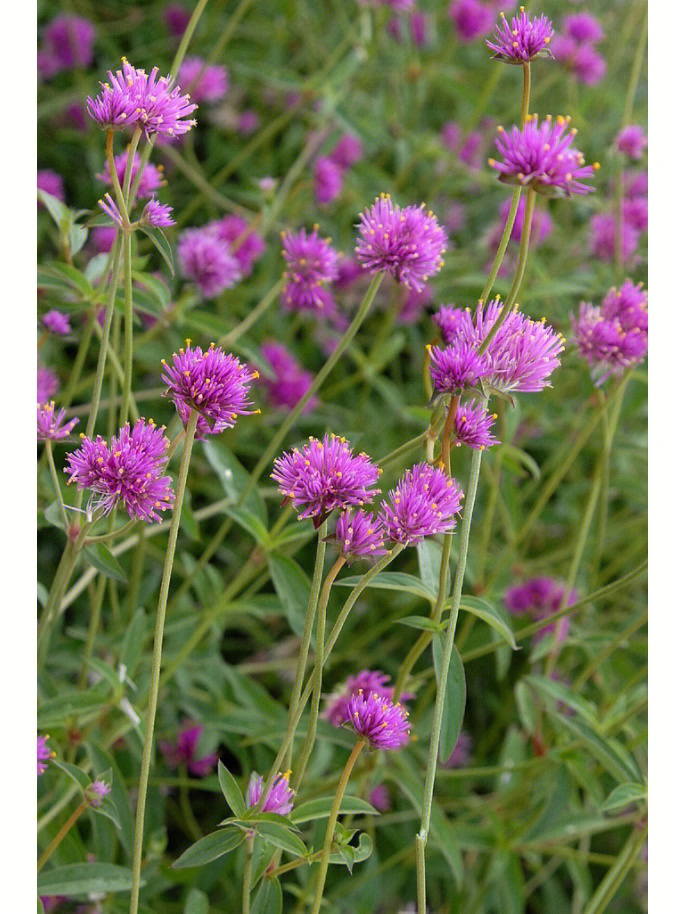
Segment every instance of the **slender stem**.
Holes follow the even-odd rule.
[[[315,892],[315,897],[310,914],[319,914],[333,842],[337,817],[347,785],[355,763],[365,743],[364,740],[359,740],[354,746],[343,771],[335,794],[328,821],[323,847],[323,851],[319,867]]]
[[[262,317],[281,292],[284,284],[284,280],[282,277],[266,294],[260,301],[240,323],[219,340],[219,345],[226,348],[231,346],[252,326]]]
[[[276,878],[286,872],[288,872],[305,864],[311,864],[311,863],[321,859],[323,851],[318,851],[310,856],[304,857],[299,857],[292,860],[287,863],[268,870],[267,877],[271,879]]]
[[[88,802],[84,800],[72,813],[59,830],[39,859],[37,865],[37,871],[40,872],[45,864],[79,818],[89,807]]]
[[[115,530],[111,530],[104,534],[87,538],[84,543],[85,546],[97,543],[106,542],[125,534],[132,530],[139,521],[136,519],[132,519]]]
[[[88,662],[93,653],[96,638],[101,616],[101,611],[107,579],[106,575],[101,574],[98,579],[94,601],[91,609],[86,641],[79,678],[78,685],[79,690],[82,690],[86,684],[88,671]]]
[[[443,432],[441,452],[441,462],[445,469],[446,474],[451,476],[450,467],[450,452],[451,438],[459,403],[459,397],[453,394],[450,399],[449,405]]]
[[[68,530],[69,524],[54,461],[52,450],[52,441],[48,438],[45,442],[45,450],[50,473],[55,490],[56,495],[65,532]]]
[[[504,408],[500,422],[500,432],[502,444],[497,450],[495,456],[489,495],[481,528],[481,535],[476,565],[475,578],[476,586],[482,586],[486,566],[487,556],[498,498],[500,494],[500,485],[506,433],[506,408]]]
[[[500,242],[484,287],[478,300],[486,303],[489,296],[502,264],[509,242],[517,213],[522,192],[522,188],[520,185],[515,187],[513,193],[509,211]]]
[[[468,551],[470,531],[478,484],[482,454],[481,450],[474,450],[472,457],[470,474],[461,529],[454,586],[448,624],[444,642],[444,649],[438,682],[432,724],[420,830],[416,840],[418,901],[419,901],[419,914],[426,914],[425,879],[425,851],[430,825],[433,794],[438,757],[439,743],[452,650],[461,600]]]
[[[377,462],[377,466],[384,467],[391,464],[401,457],[420,446],[425,441],[427,434],[426,430],[419,435],[403,444],[386,455]]]
[[[522,64],[523,74],[523,88],[521,108],[521,129],[523,129],[527,121],[529,109],[531,84],[531,75],[530,62],[527,61]]]
[[[250,900],[252,876],[254,837],[248,837],[246,842],[245,861],[243,873],[242,894],[242,914],[250,914]],[[266,788],[263,793],[267,793]]]
[[[176,497],[172,515],[160,589],[155,626],[151,684],[146,714],[144,741],[137,800],[134,839],[130,914],[137,914],[140,886],[146,801],[150,766],[153,748],[155,718],[156,714],[162,654],[165,615],[184,496],[193,444],[199,414],[195,410],[191,410],[186,429],[186,435],[179,470]]]
[[[125,231],[123,241],[124,273],[124,304],[125,308],[124,317],[124,378],[122,387],[119,420],[120,427],[127,421],[129,410],[129,402],[132,384],[133,360],[133,291],[132,268],[132,248],[133,232]]]
[[[134,131],[128,150],[127,162],[125,169],[123,188],[123,195],[125,203],[127,207],[129,216],[132,208],[129,204],[130,199],[131,179],[133,166],[137,148],[143,131],[138,126]]]

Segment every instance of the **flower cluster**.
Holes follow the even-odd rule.
[[[605,36],[598,21],[590,13],[582,12],[564,18],[562,33],[556,36],[551,46],[552,55],[562,63],[582,82],[588,85],[595,85],[604,77],[606,70],[606,61],[595,47]]]
[[[384,542],[384,530],[379,519],[372,514],[361,510],[355,511],[346,510],[340,516],[336,525],[333,542],[340,555],[344,556],[349,563],[356,559],[366,557],[370,558],[387,554]]]
[[[519,585],[513,586],[507,590],[504,596],[504,603],[508,610],[515,615],[526,614],[530,615],[534,621],[540,621],[559,611],[564,603],[568,606],[573,605],[578,600],[578,595],[574,588],[570,590],[565,601],[566,587],[563,583],[548,577],[541,577],[531,579]],[[557,640],[564,640],[568,634],[570,622],[567,616],[560,620]],[[537,632],[535,637],[538,641],[546,634],[555,631],[555,623],[544,627]]]
[[[318,203],[324,205],[332,201],[338,197],[342,189],[346,171],[360,159],[363,153],[363,148],[359,139],[352,134],[345,134],[329,154],[316,159],[314,165],[314,191]]]
[[[620,289],[612,288],[599,308],[586,303],[580,303],[578,316],[571,317],[576,342],[580,353],[589,363],[596,386],[602,384],[609,376],[622,373],[625,369],[641,362],[646,355],[648,344],[648,319],[647,294],[642,285],[626,280]]]
[[[59,380],[56,374],[51,370],[42,365],[38,365],[37,370],[37,401],[38,405],[47,403],[56,393],[59,387]]]
[[[374,693],[367,695],[361,690],[347,701],[342,725],[349,725],[359,738],[364,739],[372,749],[395,750],[405,746],[409,741],[411,726],[408,721],[408,712],[402,703],[395,703]]]
[[[251,404],[248,398],[250,382],[259,377],[259,373],[249,368],[236,357],[213,344],[204,352],[200,346],[191,347],[188,339],[186,348],[181,347],[177,353],[173,353],[171,364],[163,360],[162,381],[168,386],[165,395],[171,397],[185,427],[193,409],[199,413],[195,438],[202,440],[209,434],[217,434],[235,425],[238,415],[248,415],[257,411],[248,408]]]
[[[205,298],[213,298],[221,292],[233,286],[240,280],[242,273],[240,264],[236,256],[232,254],[227,244],[212,230],[205,228],[192,228],[183,232],[179,238],[177,252],[181,273],[195,282]]]
[[[348,678],[329,699],[322,716],[334,726],[339,726],[345,722],[347,704],[352,697],[361,693],[366,697],[376,694],[386,701],[391,701],[394,693],[393,687],[389,685],[390,676],[379,670],[363,670]],[[414,697],[412,693],[403,693],[400,699],[404,702]]]
[[[91,808],[97,808],[101,807],[105,797],[111,793],[111,786],[102,780],[95,780],[85,788],[84,793],[85,798]]]
[[[88,67],[93,59],[93,48],[95,37],[95,28],[90,21],[81,17],[66,15],[59,15],[44,29],[42,46],[38,50],[37,60],[39,72],[44,79],[49,80],[58,73],[65,70]]]
[[[624,181],[621,222],[619,226],[612,212],[597,213],[590,220],[589,250],[592,255],[603,261],[614,262],[616,258],[617,241],[619,245],[619,258],[621,263],[635,262],[634,257],[638,249],[642,237],[648,227],[648,184],[646,172],[637,172],[626,176]]]
[[[76,482],[78,489],[90,489],[94,496],[94,507],[107,515],[121,502],[131,518],[147,521],[161,521],[160,511],[171,508],[174,500],[170,477],[161,475],[166,466],[169,442],[164,433],[164,427],[157,428],[152,420],[140,418],[131,430],[128,422],[112,439],[109,447],[99,434],[94,440],[83,435],[81,447],[67,455],[68,466],[64,471],[69,474],[68,483]]]
[[[252,271],[255,263],[264,252],[266,248],[264,240],[255,232],[251,230],[248,224],[241,216],[230,214],[209,224],[204,228],[228,247],[229,254],[237,260],[240,267],[241,278],[247,277]]]
[[[466,341],[449,345],[444,349],[429,345],[427,349],[430,357],[430,373],[436,393],[445,393],[456,394],[465,388],[474,387],[488,372],[487,362],[469,342]]]
[[[45,328],[52,333],[63,336],[68,335],[71,331],[71,327],[69,317],[62,312],[56,309],[52,309],[45,313],[42,319],[42,322]]]
[[[544,53],[549,54],[547,46],[554,32],[552,25],[548,18],[543,15],[530,18],[523,7],[520,7],[520,13],[512,17],[511,24],[507,21],[504,12],[500,13],[501,22],[495,29],[495,41],[486,40],[486,45],[495,52],[494,57],[509,63],[520,64],[530,61]]]
[[[158,189],[166,184],[164,177],[162,165],[155,166],[150,163],[145,163],[138,188],[138,197],[145,198],[153,195]],[[119,184],[123,187],[128,156],[128,152],[123,152],[114,158],[115,170]],[[131,186],[134,186],[140,167],[140,155],[136,152],[133,158],[131,173]],[[107,185],[112,186],[112,178],[106,162],[102,172],[96,175],[97,179]]]
[[[285,277],[286,281],[282,296],[283,305],[288,310],[302,310],[331,314],[336,310],[333,296],[326,286],[337,278],[339,256],[329,240],[318,236],[318,225],[313,230],[310,234],[303,229],[298,232],[284,232],[282,236],[283,256],[286,263]]]
[[[599,165],[586,165],[583,155],[571,146],[576,134],[575,128],[567,131],[570,118],[561,116],[553,120],[549,114],[540,125],[537,115],[530,115],[522,130],[515,126],[508,132],[499,126],[495,144],[504,161],[489,159],[489,165],[499,173],[499,179],[505,183],[514,184],[530,187],[542,194],[585,195],[595,190],[590,185],[583,183],[584,179],[591,177]]]
[[[619,132],[615,140],[616,148],[625,155],[637,161],[640,159],[648,144],[647,137],[642,127],[638,125],[628,125]]]
[[[229,84],[228,73],[224,66],[215,64],[209,64],[197,57],[186,57],[180,67],[178,75],[178,84],[199,103],[217,102],[227,94]]]
[[[198,747],[204,730],[203,726],[187,719],[178,732],[174,741],[160,741],[160,748],[165,759],[167,766],[173,769],[183,766],[192,774],[198,777],[207,777],[217,764],[218,756],[214,752],[198,757]]]
[[[456,32],[460,40],[465,43],[470,42],[489,33],[493,28],[495,21],[495,14],[491,6],[479,0],[454,0],[449,9],[449,14],[451,18]]]
[[[463,495],[461,487],[440,468],[421,463],[407,470],[394,489],[390,491],[379,512],[382,523],[388,536],[393,542],[411,546],[418,545],[425,537],[449,531],[454,527]]]
[[[283,455],[275,460],[273,476],[286,502],[291,500],[294,506],[301,509],[299,519],[312,517],[317,528],[333,510],[362,505],[371,501],[380,490],[371,487],[378,479],[380,471],[365,453],[354,455],[346,439],[331,435],[325,435],[323,441],[311,437],[308,444]]]
[[[66,438],[79,421],[77,417],[65,423],[65,410],[61,409],[55,414],[55,405],[54,400],[42,405],[38,404],[37,409],[37,441],[58,440]]]
[[[290,771],[283,774],[277,774],[273,779],[266,792],[266,798],[262,811],[274,813],[286,816],[293,810],[295,791],[290,788],[289,783]],[[255,807],[261,800],[263,791],[263,777],[253,772],[248,785],[246,796],[246,806]]]
[[[301,366],[298,360],[283,346],[273,341],[268,341],[261,346],[261,355],[270,367],[273,373],[273,378],[260,377],[260,383],[266,389],[271,405],[277,408],[292,409],[309,389],[313,379],[313,375]],[[312,395],[305,405],[301,413],[306,414],[315,408],[318,404],[317,398]]]
[[[55,757],[55,753],[50,748],[47,742],[49,735],[37,735],[37,776],[42,775],[47,769],[47,763],[50,759]]]
[[[484,450],[499,442],[491,433],[490,429],[497,418],[497,414],[490,414],[482,404],[477,404],[474,400],[468,403],[460,404],[457,409],[454,425],[454,442],[457,447],[464,445],[473,449]]]

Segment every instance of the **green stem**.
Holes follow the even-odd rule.
[[[101,574],[98,579],[94,602],[90,614],[87,636],[78,683],[79,690],[82,690],[86,685],[88,670],[88,662],[93,652],[101,617],[101,611],[107,579],[105,575]]]
[[[528,118],[530,98],[531,82],[531,75],[530,62],[527,61],[522,64],[523,74],[523,88],[521,108],[521,130],[525,127],[526,122]]]
[[[478,300],[486,303],[499,272],[508,246],[517,213],[522,192],[522,187],[519,185],[514,188],[508,216],[503,231],[498,248],[496,253],[485,285]]]
[[[120,427],[127,421],[129,410],[129,402],[132,384],[133,360],[133,292],[132,269],[132,239],[134,234],[130,231],[125,231],[123,241],[124,269],[124,305],[125,309],[124,318],[124,378],[122,387],[119,420]]]
[[[486,564],[487,556],[498,498],[500,494],[500,487],[502,466],[506,433],[506,408],[505,406],[500,422],[501,444],[495,455],[491,485],[481,528],[482,530],[478,553],[475,575],[476,586],[482,586]]]
[[[219,345],[225,348],[232,346],[244,333],[260,319],[279,295],[284,285],[284,280],[282,277],[266,294],[261,300],[239,324],[234,329],[230,331],[218,341]]]
[[[252,876],[254,837],[249,837],[246,842],[245,863],[243,872],[242,895],[242,914],[250,914],[250,900]],[[266,795],[266,789],[262,792]]]
[[[377,465],[384,468],[418,447],[423,443],[427,435],[427,430],[419,435],[403,444],[386,455],[377,462]]]
[[[88,802],[84,800],[74,811],[61,827],[46,849],[40,857],[37,866],[37,871],[40,872],[45,864],[79,818],[88,808]]]
[[[191,410],[186,429],[186,435],[180,464],[176,495],[171,521],[163,570],[156,616],[152,662],[152,675],[146,715],[144,740],[137,800],[134,839],[130,914],[137,914],[140,886],[144,830],[145,812],[150,766],[153,748],[155,719],[157,706],[166,609],[184,496],[193,444],[199,414],[195,410]]]
[[[106,542],[125,534],[132,530],[139,521],[136,519],[132,519],[115,530],[111,530],[104,534],[87,538],[84,543],[85,547],[96,543]]]
[[[69,523],[56,470],[52,450],[52,441],[48,438],[45,442],[45,448],[46,456],[52,480],[57,498],[65,533],[68,531]]]

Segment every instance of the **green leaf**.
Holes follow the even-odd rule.
[[[243,832],[233,828],[226,828],[204,837],[189,847],[172,865],[174,869],[202,866],[232,851],[241,844],[245,836]]]
[[[70,226],[68,234],[68,237],[70,252],[72,256],[76,255],[83,247],[88,237],[88,229],[74,222]]]
[[[181,526],[187,536],[194,541],[200,541],[201,535],[199,524],[193,513],[191,501],[188,492],[186,492],[181,511]]]
[[[345,864],[351,873],[353,865],[367,859],[371,854],[373,850],[373,843],[371,837],[363,831],[359,836],[358,846],[348,844],[333,850],[330,857],[330,863],[339,864]]]
[[[131,887],[131,872],[129,868],[108,863],[95,862],[66,865],[43,871],[39,874],[37,887],[39,895],[48,896],[56,895],[79,896],[115,892],[128,891]]]
[[[223,794],[229,807],[235,816],[240,817],[245,813],[246,807],[242,792],[239,786],[233,776],[223,764],[219,761],[218,768],[218,774],[220,786]]]
[[[125,584],[128,582],[125,574],[118,561],[104,543],[95,543],[84,548],[83,551],[84,556],[91,565],[108,577]]]
[[[646,799],[647,795],[646,787],[642,784],[634,782],[630,782],[619,785],[611,791],[601,808],[602,811],[614,811],[633,804],[639,801]]]
[[[592,704],[560,682],[542,676],[530,675],[524,679],[534,690],[555,702],[559,702],[571,708],[583,718],[593,730],[598,730],[599,726],[596,711]]]
[[[158,228],[153,229],[146,226],[141,226],[140,229],[153,243],[164,260],[172,277],[174,276],[174,262],[173,253],[169,243],[163,232]]]
[[[521,476],[522,469],[536,480],[540,479],[541,473],[539,465],[528,453],[521,449],[510,444],[501,445],[503,452],[503,462],[510,467]]]
[[[99,674],[100,677],[109,685],[112,692],[117,693],[122,691],[122,684],[116,671],[108,664],[96,657],[90,657],[88,660],[88,666]]]
[[[70,763],[54,759],[53,758],[52,764],[68,775],[79,787],[82,791],[90,785],[91,779],[82,769]]]
[[[292,559],[273,551],[268,558],[269,570],[271,578],[282,605],[289,624],[293,632],[301,637],[304,629],[304,621],[310,593],[311,584],[301,567]]]
[[[249,480],[249,474],[232,452],[227,449],[222,443],[214,440],[205,440],[203,444],[203,451],[208,462],[217,475],[227,497],[231,499],[233,504],[237,505],[244,490]],[[267,522],[267,514],[265,505],[256,488],[254,488],[241,507],[249,511],[265,525]]]
[[[122,644],[120,662],[126,668],[126,675],[132,678],[138,666],[145,642],[145,637],[147,630],[147,622],[145,610],[140,606],[135,612],[127,628]]]
[[[422,580],[412,575],[400,572],[381,572],[366,586],[378,589],[408,592],[432,602],[434,601],[435,595]],[[356,575],[347,577],[340,581],[335,582],[336,586],[354,587],[361,580],[361,576]]]
[[[289,819],[295,824],[328,817],[333,803],[334,798],[330,796],[307,801],[294,809],[291,813]],[[340,815],[362,814],[367,815],[379,815],[378,810],[365,800],[349,796],[344,796],[340,808]]]
[[[192,887],[189,892],[186,898],[183,914],[209,914],[210,908],[210,903],[207,894],[196,887]]]
[[[439,589],[440,572],[442,557],[442,545],[434,539],[430,538],[424,540],[418,545],[417,550],[420,578],[436,599]],[[449,574],[448,573],[447,592],[450,590]]]
[[[260,545],[267,546],[269,542],[269,533],[265,526],[258,518],[245,508],[237,507],[230,507],[227,512],[242,528],[252,535]]]
[[[397,623],[417,629],[421,629],[438,633],[444,629],[444,624],[437,623],[428,617],[411,615],[397,620]]]
[[[447,761],[455,748],[462,726],[466,700],[466,684],[464,668],[460,655],[455,646],[453,646],[453,654],[449,668],[444,710],[441,727],[439,756],[442,763]],[[443,659],[445,636],[439,635],[432,640],[433,659],[436,676],[438,682]]]
[[[499,608],[494,606],[482,598],[471,596],[463,596],[460,604],[460,608],[476,616],[484,621],[504,637],[507,642],[512,649],[518,650],[514,634],[505,615]]]
[[[73,212],[61,201],[52,195],[41,189],[37,189],[37,193],[38,199],[42,202],[50,215],[57,228],[62,232],[66,231],[73,218]]]
[[[576,717],[572,717],[550,710],[550,714],[558,726],[571,732],[575,737],[579,738],[589,752],[619,783],[629,780],[633,780],[640,773],[630,769],[612,745],[612,741],[602,737]]]
[[[54,697],[42,703],[38,711],[38,728],[42,730],[64,725],[71,718],[101,710],[110,700],[110,691],[103,683],[84,692],[73,690]]]
[[[307,856],[308,852],[307,848],[300,838],[285,826],[268,821],[266,822],[260,822],[257,829],[260,836],[269,843],[286,851],[296,856]]]
[[[277,879],[267,879],[262,881],[251,905],[251,910],[252,914],[281,914],[282,910],[282,891],[280,883]]]

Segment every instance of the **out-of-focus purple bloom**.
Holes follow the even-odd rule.
[[[428,40],[428,35],[429,19],[427,15],[418,11],[411,14],[409,21],[410,31],[414,44],[418,47],[422,47],[426,45]]]
[[[356,249],[357,259],[367,269],[373,272],[388,272],[397,281],[420,292],[428,278],[438,272],[443,265],[443,258],[447,245],[447,235],[431,211],[425,211],[424,206],[410,206],[403,208],[393,204],[388,195],[382,195],[361,216],[359,239]]]
[[[531,246],[542,244],[551,233],[553,229],[553,222],[547,210],[538,207],[534,209],[529,240]],[[510,211],[512,200],[504,200],[499,209],[499,220],[487,234],[487,245],[491,252],[495,253],[499,245]],[[520,199],[511,233],[510,240],[516,243],[520,243],[522,235],[525,213],[525,202]]]
[[[102,780],[95,780],[84,790],[84,794],[89,806],[93,808],[97,808],[101,807],[105,797],[111,793],[111,786]]]
[[[65,197],[63,181],[60,175],[49,169],[44,169],[37,172],[37,188],[55,197],[59,200],[63,202]],[[43,204],[39,199],[38,204],[38,208],[42,208]]]
[[[363,154],[363,146],[359,138],[349,133],[342,136],[328,157],[342,169],[347,169],[353,166],[356,162],[360,160]]]
[[[495,21],[495,14],[492,8],[479,0],[455,0],[449,8],[449,14],[452,20],[459,39],[464,42],[470,42],[490,32],[493,28]]]
[[[260,377],[260,384],[266,388],[271,406],[292,410],[311,385],[314,376],[301,366],[297,359],[283,346],[274,341],[268,341],[261,346],[261,353],[263,357],[273,370],[274,378]],[[301,413],[306,414],[315,408],[318,404],[318,400],[314,395],[306,403]]]
[[[349,565],[355,559],[366,557],[370,558],[387,554],[387,550],[384,543],[384,531],[380,521],[370,512],[366,512],[362,510],[352,511],[348,509],[341,514],[336,525],[334,537],[334,544],[339,553],[347,559]]]
[[[264,240],[255,232],[250,230],[247,222],[238,215],[230,214],[221,219],[208,224],[207,228],[215,232],[217,237],[227,244],[230,252],[239,262],[243,278],[251,273],[255,262],[263,253],[266,248]]]
[[[108,514],[121,502],[131,518],[149,522],[162,520],[159,511],[173,507],[174,496],[170,477],[161,475],[166,467],[169,442],[164,433],[164,427],[157,428],[153,421],[140,418],[131,430],[128,422],[112,437],[110,448],[99,434],[94,440],[82,435],[81,448],[67,455],[67,465],[63,471],[69,475],[68,483],[77,482],[77,489],[89,489],[95,494],[94,507]]]
[[[458,124],[453,121],[451,121],[444,124],[441,131],[441,138],[443,143],[448,150],[456,154],[458,152],[461,135],[461,130]]]
[[[56,440],[65,439],[80,420],[76,418],[64,423],[65,417],[65,411],[62,407],[56,414],[54,400],[42,405],[38,403],[37,410],[37,441]]]
[[[466,731],[462,730],[459,736],[453,752],[444,764],[445,768],[458,768],[467,766],[471,759],[473,740],[470,734]]]
[[[648,139],[642,127],[638,125],[630,125],[623,128],[618,134],[615,140],[615,144],[618,150],[634,160],[639,160],[648,144]]]
[[[181,273],[195,282],[205,298],[213,298],[221,292],[235,285],[241,278],[242,274],[240,262],[230,251],[227,243],[220,239],[211,227],[187,229],[179,238],[177,252]]]
[[[589,13],[585,12],[566,16],[563,21],[563,26],[564,32],[577,42],[582,43],[597,43],[603,40],[604,34],[602,27],[596,18]]]
[[[58,895],[54,896],[39,896],[42,903],[45,914],[53,914],[61,906],[63,902],[68,901],[68,896]]]
[[[602,80],[606,72],[606,62],[604,58],[595,48],[590,45],[583,45],[578,48],[573,61],[573,69],[575,74],[579,80],[587,85],[595,85]]]
[[[436,393],[446,393],[455,394],[467,387],[474,387],[488,372],[488,366],[484,358],[479,355],[477,349],[467,342],[449,345],[445,349],[435,346],[428,346],[430,361],[430,373]]]
[[[337,289],[346,289],[355,283],[365,272],[364,268],[352,258],[345,258],[340,261],[338,271],[338,275],[334,282]]]
[[[476,169],[480,167],[484,139],[483,132],[476,130],[470,133],[465,137],[463,142],[459,151],[459,159],[466,165],[472,168]]]
[[[642,171],[633,173],[627,177],[625,189],[626,196],[630,198],[638,196],[648,195],[648,171]]]
[[[188,422],[192,408],[200,413],[195,438],[202,441],[207,434],[219,434],[227,428],[233,428],[239,415],[249,415],[256,411],[250,409],[249,392],[250,382],[259,377],[258,372],[251,370],[236,357],[213,344],[205,351],[199,346],[193,348],[187,340],[187,347],[173,354],[171,366],[163,359],[162,381],[168,386],[164,395],[171,397],[185,427]]]
[[[41,321],[47,330],[57,335],[68,335],[71,331],[71,327],[69,317],[62,312],[56,309],[52,309],[46,312]]]
[[[410,546],[418,545],[425,537],[449,531],[454,527],[463,495],[461,487],[440,468],[421,463],[407,470],[394,489],[389,492],[386,500],[382,503],[379,515],[389,538],[394,542]]]
[[[138,189],[138,197],[143,198],[151,196],[155,191],[166,184],[163,174],[163,165],[155,166],[150,163],[145,164]],[[115,168],[119,184],[123,187],[128,156],[127,151],[115,156]],[[136,152],[134,156],[131,173],[131,186],[134,186],[140,166],[140,155]],[[98,180],[110,186],[112,182],[106,162],[103,171],[95,176]]]
[[[56,374],[51,370],[42,365],[38,365],[37,372],[37,404],[45,404],[55,395],[59,387],[59,380]]]
[[[571,65],[578,48],[577,44],[570,36],[562,34],[557,34],[551,45],[551,53],[556,61]]]
[[[369,792],[369,802],[381,813],[386,812],[392,807],[390,793],[386,785],[382,784],[378,784]]]
[[[81,68],[89,67],[93,58],[93,46],[95,38],[95,28],[89,20],[74,16],[62,15],[55,18],[44,30],[44,51],[57,65],[55,72],[66,69]]]
[[[609,213],[598,213],[590,219],[590,251],[596,257],[604,261],[611,262],[615,259],[617,231],[615,217]],[[621,263],[627,263],[632,257],[639,245],[639,230],[629,221],[625,221],[621,227]]]
[[[191,14],[189,10],[177,3],[171,3],[165,9],[163,15],[164,21],[168,29],[172,35],[179,37],[183,35],[190,20]]]
[[[444,219],[445,227],[451,234],[455,234],[459,232],[464,228],[466,221],[466,209],[464,205],[458,201],[454,201],[449,206],[445,214]]]
[[[286,816],[291,812],[294,804],[295,791],[290,788],[289,783],[290,772],[275,775],[271,785],[267,788],[266,799],[262,811],[275,813]],[[261,799],[263,790],[263,777],[253,772],[249,782],[246,797],[246,805],[250,808],[256,806]]]
[[[249,135],[253,133],[259,128],[261,121],[259,115],[256,111],[250,109],[244,111],[239,114],[236,125],[238,132],[244,135]]]
[[[599,164],[585,165],[583,155],[571,146],[577,132],[573,128],[567,133],[569,118],[559,117],[554,121],[550,115],[539,125],[537,115],[530,115],[522,131],[516,125],[508,132],[501,128],[494,142],[504,161],[489,160],[488,164],[499,173],[499,179],[505,183],[532,186],[538,193],[548,194],[557,192],[569,196],[573,194],[587,194],[595,190],[590,185],[582,183],[582,179],[591,177]]]
[[[314,188],[316,199],[319,204],[324,205],[336,199],[339,195],[343,186],[343,170],[331,157],[318,157],[314,164]]]
[[[175,225],[175,221],[171,216],[173,211],[171,206],[166,204],[159,203],[153,196],[145,205],[143,209],[140,221],[141,223],[155,227],[167,227]]]
[[[410,730],[407,710],[402,703],[395,704],[375,693],[366,696],[361,690],[348,700],[345,710],[345,719],[341,725],[349,724],[358,737],[366,740],[372,749],[395,750],[404,746],[409,742]]]
[[[401,309],[397,317],[398,322],[405,324],[410,324],[414,323],[419,319],[433,299],[434,295],[433,291],[427,284],[419,293],[413,289],[409,289]]]
[[[317,528],[334,509],[361,505],[372,501],[380,489],[370,488],[378,479],[380,471],[365,453],[354,455],[346,439],[331,435],[325,435],[323,441],[313,438],[301,449],[297,448],[285,453],[274,461],[274,471],[271,475],[285,499],[301,510],[297,519],[312,517]]]
[[[349,678],[330,696],[322,716],[335,726],[339,726],[344,722],[347,702],[354,696],[361,693],[367,697],[375,693],[388,701],[392,700],[394,690],[390,684],[390,676],[380,670],[363,670]],[[412,693],[403,693],[400,699],[404,702],[414,697]]]
[[[648,199],[645,195],[644,197],[634,197],[624,200],[622,209],[624,224],[631,226],[639,232],[643,232],[647,230],[648,226]]]
[[[95,248],[98,253],[108,253],[111,249],[114,243],[116,236],[116,228],[112,226],[97,226],[92,229],[91,233],[91,237]]]
[[[58,59],[49,51],[43,48],[39,48],[37,52],[37,71],[44,80],[49,80],[62,69]]]
[[[473,401],[458,406],[454,422],[455,436],[455,444],[458,448],[463,444],[474,449],[484,450],[500,442],[492,435],[490,430],[498,414],[490,414],[484,406]]]
[[[486,45],[495,52],[495,58],[517,63],[529,62],[546,49],[554,32],[550,20],[544,15],[530,18],[522,6],[519,13],[513,17],[510,25],[503,11],[500,15],[501,20],[495,29],[495,41],[486,40]]]
[[[504,595],[504,601],[506,608],[514,615],[529,614],[534,621],[540,621],[555,613],[561,609],[566,591],[564,583],[548,577],[540,577],[531,579],[521,584],[509,588]],[[557,636],[557,640],[562,641],[568,636],[570,621],[568,617],[560,619]],[[538,631],[535,636],[535,640],[540,640],[545,634],[555,632],[556,626],[554,622]],[[578,600],[578,593],[572,588],[564,605],[571,606]]]
[[[41,776],[47,769],[47,763],[51,758],[55,757],[55,753],[49,748],[47,741],[49,739],[49,735],[37,735],[37,776]]]
[[[186,57],[180,67],[178,75],[178,84],[200,104],[217,101],[224,97],[228,90],[229,83],[228,72],[223,65],[208,64],[199,57]]]
[[[202,778],[208,776],[216,766],[219,757],[214,752],[198,758],[198,746],[204,730],[203,726],[187,719],[180,729],[174,741],[161,741],[160,747],[168,767],[175,769],[183,765],[189,773]]]
[[[325,286],[336,279],[338,274],[338,254],[332,246],[330,240],[319,237],[317,227],[309,234],[303,229],[298,232],[284,232],[282,236],[283,246],[283,254],[286,264],[285,278],[286,282],[281,299],[286,309],[293,310],[319,311],[329,313],[335,310],[335,303],[330,292]]]

